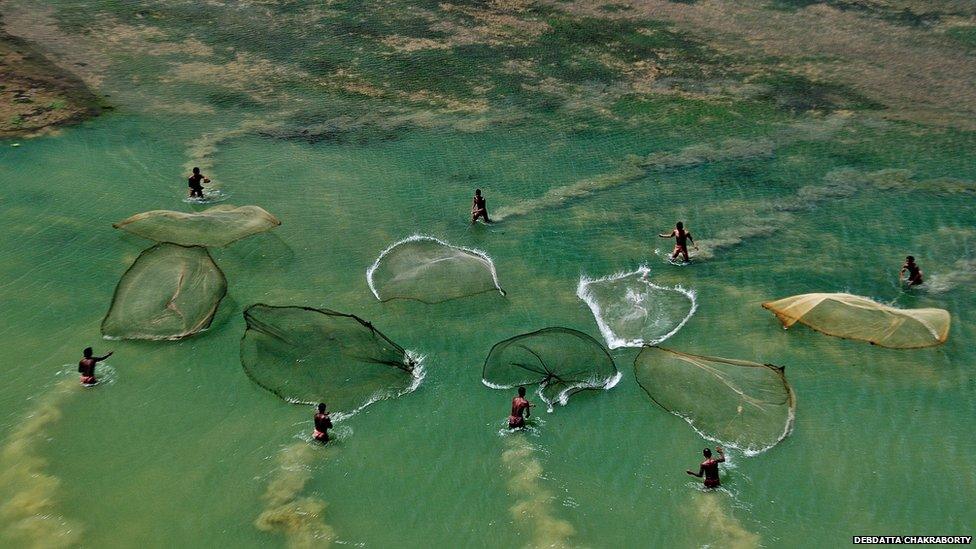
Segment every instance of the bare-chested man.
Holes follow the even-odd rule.
[[[95,374],[95,367],[97,363],[110,357],[114,352],[109,352],[106,356],[98,357],[93,356],[93,349],[90,347],[83,349],[83,359],[79,361],[78,371],[80,374],[80,381],[83,386],[92,386],[98,383]]]
[[[476,189],[472,204],[471,213],[472,216],[471,223],[475,223],[479,217],[483,218],[486,223],[491,223],[487,211],[485,198],[483,197],[480,189]]]
[[[207,178],[200,173],[200,169],[197,167],[192,168],[192,175],[188,178],[189,194],[191,198],[196,197],[203,198],[203,190],[202,183],[209,183],[210,179]]]
[[[676,238],[676,245],[669,259],[673,260],[677,258],[679,254],[682,255],[685,262],[689,261],[688,245],[689,241],[694,246],[694,241],[690,232],[685,230],[681,221],[677,221],[675,228],[670,233],[658,235],[662,238]]]
[[[688,469],[685,473],[700,478],[704,477],[704,486],[707,488],[715,488],[720,486],[719,473],[718,464],[726,461],[722,447],[715,448],[719,455],[717,459],[712,457],[711,449],[707,448],[703,450],[704,461],[700,464],[700,468],[698,474]]]
[[[899,272],[899,280],[901,280],[905,273],[908,273],[907,283],[911,286],[918,285],[923,283],[922,273],[913,256],[907,256],[906,261]]]
[[[534,406],[525,398],[526,390],[524,386],[518,387],[518,395],[512,401],[511,414],[509,418],[509,429],[521,429],[525,427],[525,419],[530,416],[530,408]]]
[[[326,403],[320,403],[318,406],[318,411],[314,416],[314,422],[313,439],[326,444],[329,440],[328,430],[334,428],[327,410],[326,412]]]

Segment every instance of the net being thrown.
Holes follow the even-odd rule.
[[[666,410],[684,419],[703,437],[743,451],[748,455],[765,451],[784,439],[792,430],[795,415],[796,399],[782,367],[740,360],[689,354],[654,346],[643,348],[635,360],[634,369],[637,382],[653,401]]]
[[[220,303],[227,290],[226,278],[204,247],[186,247],[163,242],[143,251],[121,278],[116,288],[110,308],[102,323],[101,330],[104,337],[112,339],[178,339],[189,336],[209,327]]]
[[[384,301],[395,299],[409,299],[431,304],[497,290],[501,295],[505,295],[499,284],[494,264],[488,255],[478,250],[454,246],[430,236],[414,235],[392,245],[381,253],[366,273],[368,285],[377,299]]]
[[[552,327],[506,339],[493,346],[485,362],[482,382],[489,387],[497,389],[508,389],[523,385],[539,385],[538,394],[551,410],[556,403],[565,405],[572,394],[587,389],[610,389],[619,381],[620,375],[611,356],[599,341],[584,333],[568,328]]]
[[[645,265],[632,272],[620,273],[596,279],[581,277],[576,295],[588,305],[607,344],[612,349],[623,347],[638,347],[660,343],[678,332],[697,310],[696,293],[680,286],[668,287],[655,284],[648,279],[649,270]]]
[[[156,242],[170,242],[186,246],[192,245],[222,247],[246,237],[269,230],[282,224],[277,218],[262,208],[255,206],[244,206],[218,205],[202,212],[190,213],[165,210],[155,210],[134,215],[112,226]]]
[[[809,293],[763,303],[763,307],[773,312],[786,329],[798,322],[823,333],[838,337],[866,341],[876,345],[892,348],[918,348],[942,344],[947,340],[950,326],[950,316],[947,310],[935,308],[900,309],[878,303],[868,298],[844,293]]]
[[[308,404],[326,402],[331,409],[351,414],[378,400],[396,397],[416,389],[423,376],[419,358],[401,347],[373,327],[371,323],[350,314],[304,307],[255,304],[244,310],[246,329],[241,342],[241,363],[246,373],[254,382],[288,402]]]

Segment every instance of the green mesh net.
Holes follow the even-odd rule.
[[[436,303],[486,292],[497,291],[504,295],[504,291],[500,287],[493,262],[484,252],[450,245],[433,237],[415,235],[396,243],[383,251],[367,272],[367,281],[372,292],[381,301],[396,299],[410,299],[428,303]]]
[[[265,210],[257,206],[244,206],[218,205],[202,212],[190,213],[165,210],[157,210],[140,213],[114,224],[114,227],[157,242],[169,242],[188,246],[195,245],[220,247],[246,237],[269,230],[281,224],[277,218]]]
[[[330,408],[344,412],[352,412],[378,400],[395,397],[414,388],[420,379],[421,370],[415,357],[374,328],[372,324],[353,315],[326,310],[292,306],[281,307],[256,304],[245,309],[246,330],[241,343],[241,362],[246,373],[254,382],[288,402],[297,403],[327,403]]]
[[[564,405],[572,394],[585,389],[612,388],[619,380],[620,375],[610,354],[599,341],[584,333],[568,328],[553,327],[514,337],[497,343],[491,350],[486,360],[483,371],[483,383],[491,388],[507,389],[523,385],[539,385],[539,397],[551,408],[557,403]]]
[[[131,339],[177,339],[191,335],[207,328],[227,290],[226,278],[204,247],[188,247],[167,243],[162,243],[143,251],[121,278],[116,288],[109,311],[102,322],[101,331],[106,338]]]
[[[634,367],[637,382],[653,401],[666,410],[685,419],[696,431],[704,437],[753,454],[769,449],[788,435],[792,428],[795,410],[796,399],[781,367],[740,360],[687,354],[655,346],[643,348],[635,360]]]
[[[844,338],[866,341],[880,346],[894,348],[915,348],[932,346],[944,343],[948,338],[950,319],[948,311],[936,308],[910,309],[899,309],[878,303],[868,298],[842,293],[812,293],[799,295],[764,303],[763,307],[773,312],[786,328],[798,322],[826,334]]]

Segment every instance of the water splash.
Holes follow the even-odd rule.
[[[490,256],[482,250],[453,245],[435,237],[422,234],[414,234],[392,244],[381,252],[371,266],[367,269],[366,274],[367,283],[374,296],[379,300],[383,301],[377,288],[374,283],[374,274],[384,257],[397,247],[410,242],[425,241],[433,242],[445,247],[462,251],[473,255],[480,259],[488,268],[492,278],[495,288],[503,297],[507,293],[501,288],[494,262]]]
[[[322,516],[327,504],[319,498],[301,495],[305,486],[311,478],[310,464],[317,454],[313,446],[305,442],[299,442],[282,449],[277,458],[277,467],[263,497],[268,505],[255,521],[255,526],[260,530],[267,532],[275,532],[284,534],[288,548],[329,547],[335,540],[336,536],[333,528],[323,522]]]
[[[6,539],[11,545],[37,547],[67,547],[79,543],[82,531],[80,524],[59,515],[55,509],[60,479],[46,472],[47,461],[38,454],[40,445],[47,439],[47,431],[60,420],[63,414],[60,406],[68,396],[78,391],[78,381],[73,377],[59,377],[58,381],[50,391],[39,398],[35,406],[19,423],[0,450],[0,494],[4,494],[0,508],[0,522],[3,526],[0,536],[0,540]]]
[[[518,498],[510,508],[510,512],[517,526],[530,535],[525,547],[536,548],[564,548],[572,546],[571,539],[576,532],[572,524],[556,516],[555,497],[540,480],[544,479],[542,464],[535,455],[535,448],[523,437],[506,437],[505,442],[506,448],[502,455],[502,461],[508,481],[507,485],[510,493],[517,494]]]
[[[623,347],[637,347],[661,343],[675,334],[689,321],[698,307],[696,293],[681,286],[665,287],[650,282],[647,277],[650,271],[644,264],[634,271],[617,273],[594,279],[582,276],[577,287],[577,296],[588,305],[607,344],[612,349]],[[652,292],[684,296],[689,302],[688,312],[679,320],[668,316],[666,311],[656,310],[648,303]],[[612,289],[620,282],[627,284],[623,295],[613,295],[614,303],[602,302],[593,290],[602,286]]]

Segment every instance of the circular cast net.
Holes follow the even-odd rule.
[[[813,293],[799,295],[764,303],[763,307],[773,312],[786,328],[799,322],[828,335],[866,341],[880,346],[894,348],[917,348],[937,345],[947,341],[950,324],[950,316],[947,310],[935,308],[911,309],[899,309],[878,303],[868,298],[844,293]]]
[[[246,330],[241,342],[241,362],[246,373],[257,384],[289,402],[311,404],[325,402],[333,409],[345,412],[353,412],[375,401],[400,395],[414,387],[417,364],[412,355],[374,328],[372,324],[353,315],[333,311],[291,306],[280,307],[257,304],[245,309]]]
[[[436,303],[486,292],[495,291],[505,295],[498,282],[494,264],[489,256],[480,251],[450,245],[436,238],[416,235],[396,243],[382,252],[374,263],[367,271],[367,281],[372,292],[381,301],[396,299],[410,299],[428,303]]]
[[[483,371],[483,383],[491,388],[506,389],[524,385],[539,385],[539,397],[551,408],[555,403],[566,404],[569,396],[584,389],[611,388],[616,384],[620,375],[609,352],[596,340],[587,334],[567,328],[552,327],[514,337],[497,343],[491,350],[486,360]]]
[[[102,323],[101,330],[104,337],[112,339],[179,339],[208,328],[227,289],[226,279],[205,248],[162,243],[143,251],[121,278],[116,288],[110,308]]]
[[[244,206],[218,205],[202,212],[190,213],[165,210],[156,210],[137,214],[112,225],[114,227],[157,242],[169,242],[187,246],[195,245],[221,247],[248,236],[267,231],[281,224],[277,218],[262,208],[255,206]]]
[[[587,303],[608,346],[612,349],[622,347],[637,347],[659,343],[674,335],[691,318],[697,307],[696,294],[679,286],[667,287],[655,284],[647,279],[648,269],[644,266],[636,271],[595,279],[581,278],[577,290],[578,297]]]
[[[785,376],[783,367],[740,360],[687,354],[654,346],[643,348],[635,360],[634,367],[637,382],[653,401],[666,410],[684,419],[703,437],[752,454],[769,449],[787,436],[792,429],[796,403],[795,395]]]

